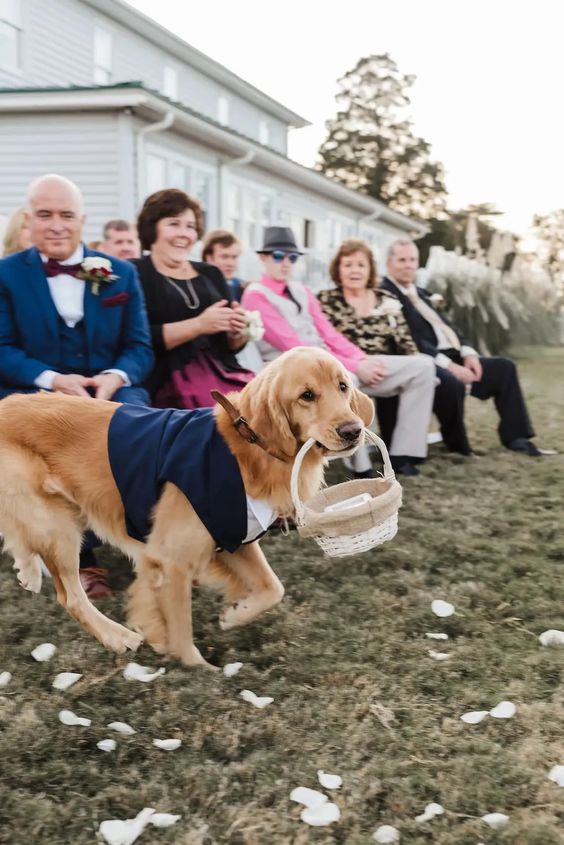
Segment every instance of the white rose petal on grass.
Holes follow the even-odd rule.
[[[154,813],[149,819],[149,824],[153,825],[153,826],[162,828],[169,827],[176,823],[183,816],[174,814],[164,813]]]
[[[464,722],[472,725],[477,724],[482,721],[485,717],[489,715],[489,711],[482,710],[484,711],[470,711],[464,714],[459,718]]]
[[[165,668],[160,668],[153,672],[150,668],[133,662],[130,662],[126,667],[123,673],[124,678],[127,680],[135,680],[146,683],[154,680],[158,677],[165,674],[166,670]]]
[[[133,845],[148,824],[151,818],[155,813],[154,808],[144,808],[134,819],[118,820],[117,819],[104,821],[100,824],[99,829],[100,834],[108,845]]]
[[[338,789],[342,786],[342,778],[338,775],[328,773],[318,769],[317,773],[318,781],[324,788],[333,790]]]
[[[7,686],[9,682],[10,682],[12,678],[12,674],[7,671],[3,671],[5,672],[0,673],[0,688]]]
[[[51,643],[42,643],[35,648],[31,652],[31,656],[38,662],[45,662],[51,659],[54,655],[56,651],[56,646]]]
[[[177,749],[181,746],[182,740],[180,739],[167,739],[163,740],[157,739],[153,739],[153,745],[163,750],[171,751]]]
[[[509,701],[502,701],[491,710],[489,711],[489,715],[495,718],[501,719],[510,718],[514,716],[516,712],[516,705]]]
[[[340,811],[338,806],[330,802],[326,802],[313,807],[306,807],[301,814],[300,819],[311,826],[324,826],[340,820]]]
[[[97,748],[105,752],[111,752],[115,750],[117,746],[116,740],[111,739],[105,739],[97,742]]]
[[[306,807],[312,808],[320,805],[328,801],[327,796],[317,790],[314,790],[307,787],[297,787],[290,793],[290,800],[302,804]]]
[[[58,674],[53,681],[52,686],[55,689],[63,691],[67,689],[83,677],[83,674],[68,672],[64,672]]]
[[[546,646],[555,646],[564,645],[564,632],[556,629],[549,629],[540,634],[539,638],[541,645]]]
[[[238,673],[243,666],[243,662],[236,662],[227,664],[223,668],[223,673],[225,677],[232,677]]]
[[[400,840],[400,833],[396,828],[390,825],[382,825],[373,833],[372,838],[375,842],[385,845],[387,843],[398,843]]]
[[[119,721],[115,721],[108,724],[107,725],[108,728],[122,734],[128,735],[132,735],[137,732],[128,724],[124,722]]]
[[[244,700],[258,708],[261,709],[272,703],[274,700],[271,696],[266,696],[258,697],[254,692],[245,689],[240,692],[240,695]]]
[[[91,725],[91,719],[80,717],[76,715],[76,714],[69,710],[61,710],[59,713],[59,721],[65,725],[72,726],[74,725],[87,727]]]
[[[443,633],[427,632],[425,635],[427,638],[435,640],[448,640],[449,638],[447,634]]]
[[[554,765],[551,769],[548,775],[548,778],[555,783],[560,787],[564,787],[564,765]]]
[[[451,603],[441,600],[433,600],[431,604],[431,608],[433,613],[437,616],[443,618],[451,616],[455,611],[455,607]]]
[[[449,659],[451,655],[448,653],[438,652],[432,649],[428,651],[429,656],[435,660],[439,661],[444,661]]]
[[[445,811],[441,804],[433,803],[426,805],[424,812],[420,816],[415,817],[415,821],[420,823],[428,821],[435,817],[435,816],[443,814]]]
[[[510,818],[506,815],[501,813],[492,813],[482,816],[481,818],[487,825],[494,829],[498,829],[505,826],[508,822]]]

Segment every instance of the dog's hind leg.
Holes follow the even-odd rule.
[[[72,513],[64,514],[65,506],[57,508],[57,534],[45,537],[42,546],[38,550],[53,579],[57,594],[57,599],[70,615],[107,648],[120,654],[127,649],[137,650],[142,641],[141,636],[103,615],[89,600],[81,584],[79,576],[79,556],[81,540],[81,533],[73,518]]]
[[[158,598],[158,592],[162,583],[162,568],[146,557],[141,557],[136,566],[136,577],[128,591],[128,624],[135,630],[142,634],[146,642],[159,654],[165,654],[169,652],[169,648],[167,627]]]
[[[25,553],[15,557],[13,567],[16,571],[19,584],[26,590],[35,593],[40,593],[42,582],[42,575],[41,564],[39,556],[32,553]]]
[[[227,572],[225,596],[227,603],[220,615],[220,627],[224,630],[249,623],[258,616],[278,604],[284,596],[284,587],[269,565],[258,543],[254,542],[241,546],[235,553],[221,552],[217,557],[218,562],[226,568]]]

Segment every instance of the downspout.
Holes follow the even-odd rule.
[[[225,172],[234,166],[244,166],[251,163],[255,159],[256,150],[249,149],[243,155],[235,159],[226,162],[220,161],[218,169],[218,219],[220,227],[225,227],[227,224],[224,214],[226,204],[225,201]]]
[[[383,213],[382,209],[377,209],[372,212],[358,219],[357,224],[357,233],[360,238],[361,232],[361,225],[370,221],[379,219]]]
[[[137,172],[138,206],[142,203],[146,197],[147,189],[146,170],[144,164],[145,139],[146,135],[168,129],[174,123],[174,112],[170,109],[162,119],[157,122],[144,127],[140,129],[137,135]]]

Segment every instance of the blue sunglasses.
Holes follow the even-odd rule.
[[[273,250],[270,254],[272,258],[275,262],[279,263],[283,261],[286,256],[289,260],[293,265],[297,261],[300,256],[299,253],[293,252],[286,252],[282,250]]]

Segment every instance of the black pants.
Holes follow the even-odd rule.
[[[472,384],[471,395],[482,400],[493,398],[500,418],[498,431],[502,444],[506,446],[514,439],[535,437],[521,390],[516,366],[512,360],[500,357],[479,358],[483,369],[482,381]],[[447,369],[438,366],[437,373],[440,382],[436,389],[433,410],[438,420],[444,444],[449,451],[468,454],[471,450],[464,423],[464,401],[466,394],[465,385]],[[376,400],[377,414],[382,436],[386,444],[390,443],[397,416],[397,396]]]

